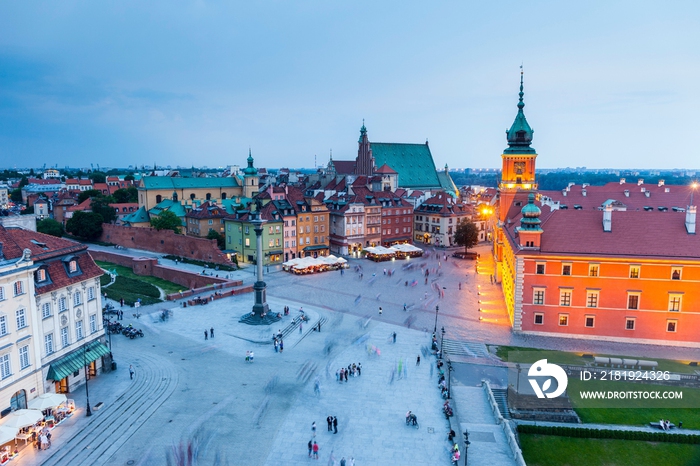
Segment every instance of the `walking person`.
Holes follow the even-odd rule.
[[[204,332],[205,340],[208,340],[208,332],[205,328]]]
[[[312,432],[313,437],[316,437],[316,425],[315,421],[313,422],[312,423],[312,428],[311,426]]]
[[[383,312],[382,307],[379,307],[379,315],[382,315]]]
[[[283,351],[283,340],[280,340],[279,345],[279,352],[282,353]]]
[[[312,447],[313,455],[314,460],[315,459],[318,460],[318,457],[319,447],[315,440]]]
[[[312,440],[309,440],[308,445],[308,457],[311,458],[312,456],[312,449],[313,447]]]
[[[420,363],[421,359],[419,354],[417,357],[416,364],[416,366],[420,366]]]
[[[337,434],[338,430],[337,429],[337,423],[338,425],[337,417],[333,416],[333,422],[334,434]]]
[[[214,338],[214,329],[212,326],[210,329],[210,337],[213,338]]]
[[[333,418],[332,416],[328,416],[326,420],[327,420],[327,429],[329,432],[333,430],[332,426],[332,422]]]
[[[131,366],[130,364],[129,369],[130,379],[133,380],[133,377],[135,372],[132,364]]]
[[[396,343],[396,339],[397,335],[396,332],[393,332],[392,337],[393,337],[393,341],[394,345]]]
[[[277,352],[278,352],[278,342],[276,338],[274,338],[274,351]]]
[[[346,466],[346,461],[344,457],[342,457],[340,462],[340,466]]]
[[[302,322],[300,322],[299,327],[299,334],[302,334],[302,324],[303,326]]]

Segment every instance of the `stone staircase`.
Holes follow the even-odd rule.
[[[454,355],[455,356],[462,356],[472,358],[491,358],[491,357],[485,344],[472,342],[463,342],[449,339],[445,339],[442,343],[443,353],[446,356]]]
[[[497,388],[492,388],[492,392],[497,405],[500,412],[503,418],[507,419],[511,419],[510,412],[507,401],[508,395],[507,389]]]

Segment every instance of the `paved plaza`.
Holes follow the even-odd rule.
[[[181,307],[179,302],[142,307],[143,315],[137,321],[127,309],[124,322],[143,328],[146,336],[133,340],[113,334],[112,347],[119,369],[90,380],[90,404],[103,403],[91,418],[85,417],[84,385],[70,395],[78,407],[76,414],[54,430],[53,446],[48,452],[25,449],[15,464],[115,464],[176,464],[191,451],[198,457],[197,464],[266,465],[308,464],[307,443],[314,438],[310,427],[315,421],[322,464],[353,458],[356,465],[401,464],[450,464],[446,433],[450,427],[442,412],[434,356],[425,351],[429,346],[437,312],[438,335],[444,325],[449,342],[471,342],[468,351],[479,353],[482,342],[651,357],[700,359],[700,350],[512,335],[498,286],[491,285],[488,247],[481,247],[482,259],[477,267],[474,261],[444,260],[444,256],[379,263],[351,259],[349,271],[300,276],[277,271],[266,276],[271,311],[280,313],[286,304],[292,313],[273,327],[246,326],[237,320],[252,308],[253,293],[219,300],[204,306]],[[513,465],[508,447],[491,415],[477,374],[478,366],[464,364],[459,370],[470,373],[452,379],[457,421],[475,433],[469,453],[470,464]],[[273,334],[289,325],[302,306],[311,323],[323,320],[320,334],[307,323],[300,334],[297,327],[284,338],[284,353],[275,352],[270,342]],[[343,383],[336,381],[336,371],[353,363],[362,363],[362,374]],[[419,429],[406,426],[403,416],[409,409],[418,415]],[[338,434],[326,431],[326,416],[338,418]],[[160,309],[173,309],[173,317],[163,323],[157,317]],[[246,284],[254,282],[252,272],[245,270],[235,272]],[[204,340],[204,329],[215,328],[215,338]],[[254,362],[245,362],[245,352],[255,352]],[[135,366],[135,380],[129,380],[128,365]],[[431,270],[426,286],[424,270]],[[363,278],[353,268],[360,264]],[[202,269],[180,264],[197,272]],[[313,390],[317,379],[321,390]]]

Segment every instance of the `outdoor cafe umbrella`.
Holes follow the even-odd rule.
[[[55,407],[67,401],[67,397],[63,394],[51,393],[45,393],[36,398],[29,401],[28,404],[28,409],[38,410],[42,411],[46,409]]]
[[[17,428],[13,428],[2,426],[0,426],[0,445],[4,444],[13,440],[14,440],[18,430]]]
[[[20,429],[34,424],[43,418],[43,415],[41,411],[32,409],[21,409],[14,411],[4,418],[0,423],[0,427],[6,427]]]

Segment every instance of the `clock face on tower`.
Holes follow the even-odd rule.
[[[522,175],[525,171],[525,162],[514,162],[514,170],[515,174]]]

